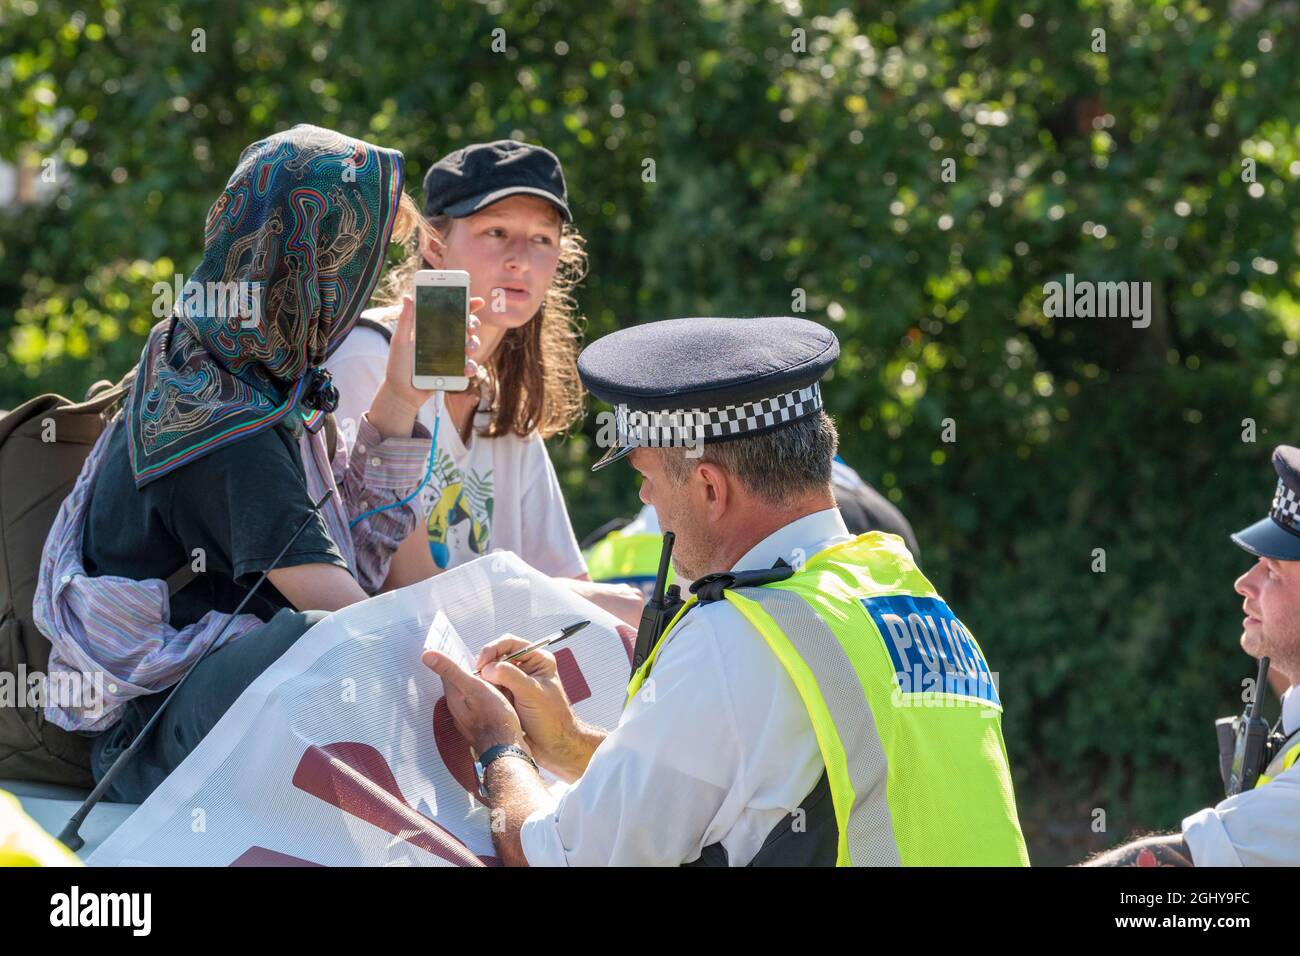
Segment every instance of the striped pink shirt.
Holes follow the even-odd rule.
[[[170,608],[166,582],[158,579],[140,581],[113,575],[87,576],[82,561],[81,544],[86,513],[98,466],[119,416],[104,431],[85,462],[73,490],[63,502],[45,543],[34,601],[34,623],[53,645],[48,668],[48,687],[82,687],[79,701],[45,700],[45,715],[53,724],[71,731],[100,731],[114,725],[126,700],[164,690],[176,683],[216,640],[229,615],[213,610],[193,624],[178,630],[169,625]],[[328,460],[323,431],[301,433],[300,444],[308,492],[315,502],[331,487],[337,490],[322,510],[330,534],[364,591],[375,594],[385,579],[394,552],[420,518],[418,500],[365,517],[349,530],[348,522],[370,510],[413,495],[423,476],[431,447],[429,431],[417,421],[411,438],[383,438],[364,415],[351,451],[341,437],[333,461]],[[220,646],[235,640],[262,622],[255,616],[241,613],[221,637]]]

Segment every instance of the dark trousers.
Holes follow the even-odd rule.
[[[327,616],[325,611],[297,612],[287,608],[276,613],[272,620],[248,631],[232,643],[223,646],[198,663],[182,687],[128,700],[117,725],[92,736],[90,743],[91,770],[97,784],[166,699],[174,696],[142,745],[119,772],[103,797],[106,801],[140,803],[172,772],[211,730],[243,691],[315,623]]]

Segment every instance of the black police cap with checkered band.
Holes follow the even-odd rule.
[[[790,317],[728,318],[700,317],[658,321],[619,330],[592,343],[580,355],[578,364],[581,381],[592,394],[614,406],[615,442],[593,467],[594,471],[629,454],[636,447],[694,446],[698,443],[757,435],[816,414],[823,408],[819,381],[839,355],[839,344],[832,331],[812,321]]]
[[[1278,560],[1300,560],[1300,449],[1290,446],[1279,446],[1273,451],[1272,462],[1279,478],[1268,516],[1231,536],[1233,541],[1251,554]]]

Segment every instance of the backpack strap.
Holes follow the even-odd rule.
[[[113,388],[117,383],[107,379],[101,379],[92,384],[86,391],[84,401],[90,401],[99,393],[107,389]]]
[[[394,332],[394,328],[381,321],[363,316],[361,316],[355,321],[354,328],[359,327],[367,328],[382,335],[387,342],[391,343]]]
[[[166,580],[167,589],[169,597],[173,597],[198,577],[198,572],[194,571],[191,564],[187,562],[169,576]]]
[[[101,380],[95,383],[87,390],[85,400],[79,403],[71,403],[59,410],[67,414],[110,413],[115,406],[125,398],[135,377],[134,367],[124,375],[116,384],[106,380]]]

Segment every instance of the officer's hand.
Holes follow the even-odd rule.
[[[422,655],[422,662],[442,679],[445,695],[450,713],[457,728],[473,749],[476,755],[480,755],[493,745],[502,744],[524,747],[523,733],[518,715],[505,696],[490,683],[461,668],[453,659],[437,651],[427,650]]]
[[[475,663],[483,679],[508,691],[534,757],[538,763],[565,779],[571,779],[571,767],[580,745],[579,724],[559,678],[555,656],[547,650],[536,650],[509,663],[499,660],[527,646],[530,642],[508,634],[483,646]],[[584,752],[581,763],[584,767],[589,753]]]

